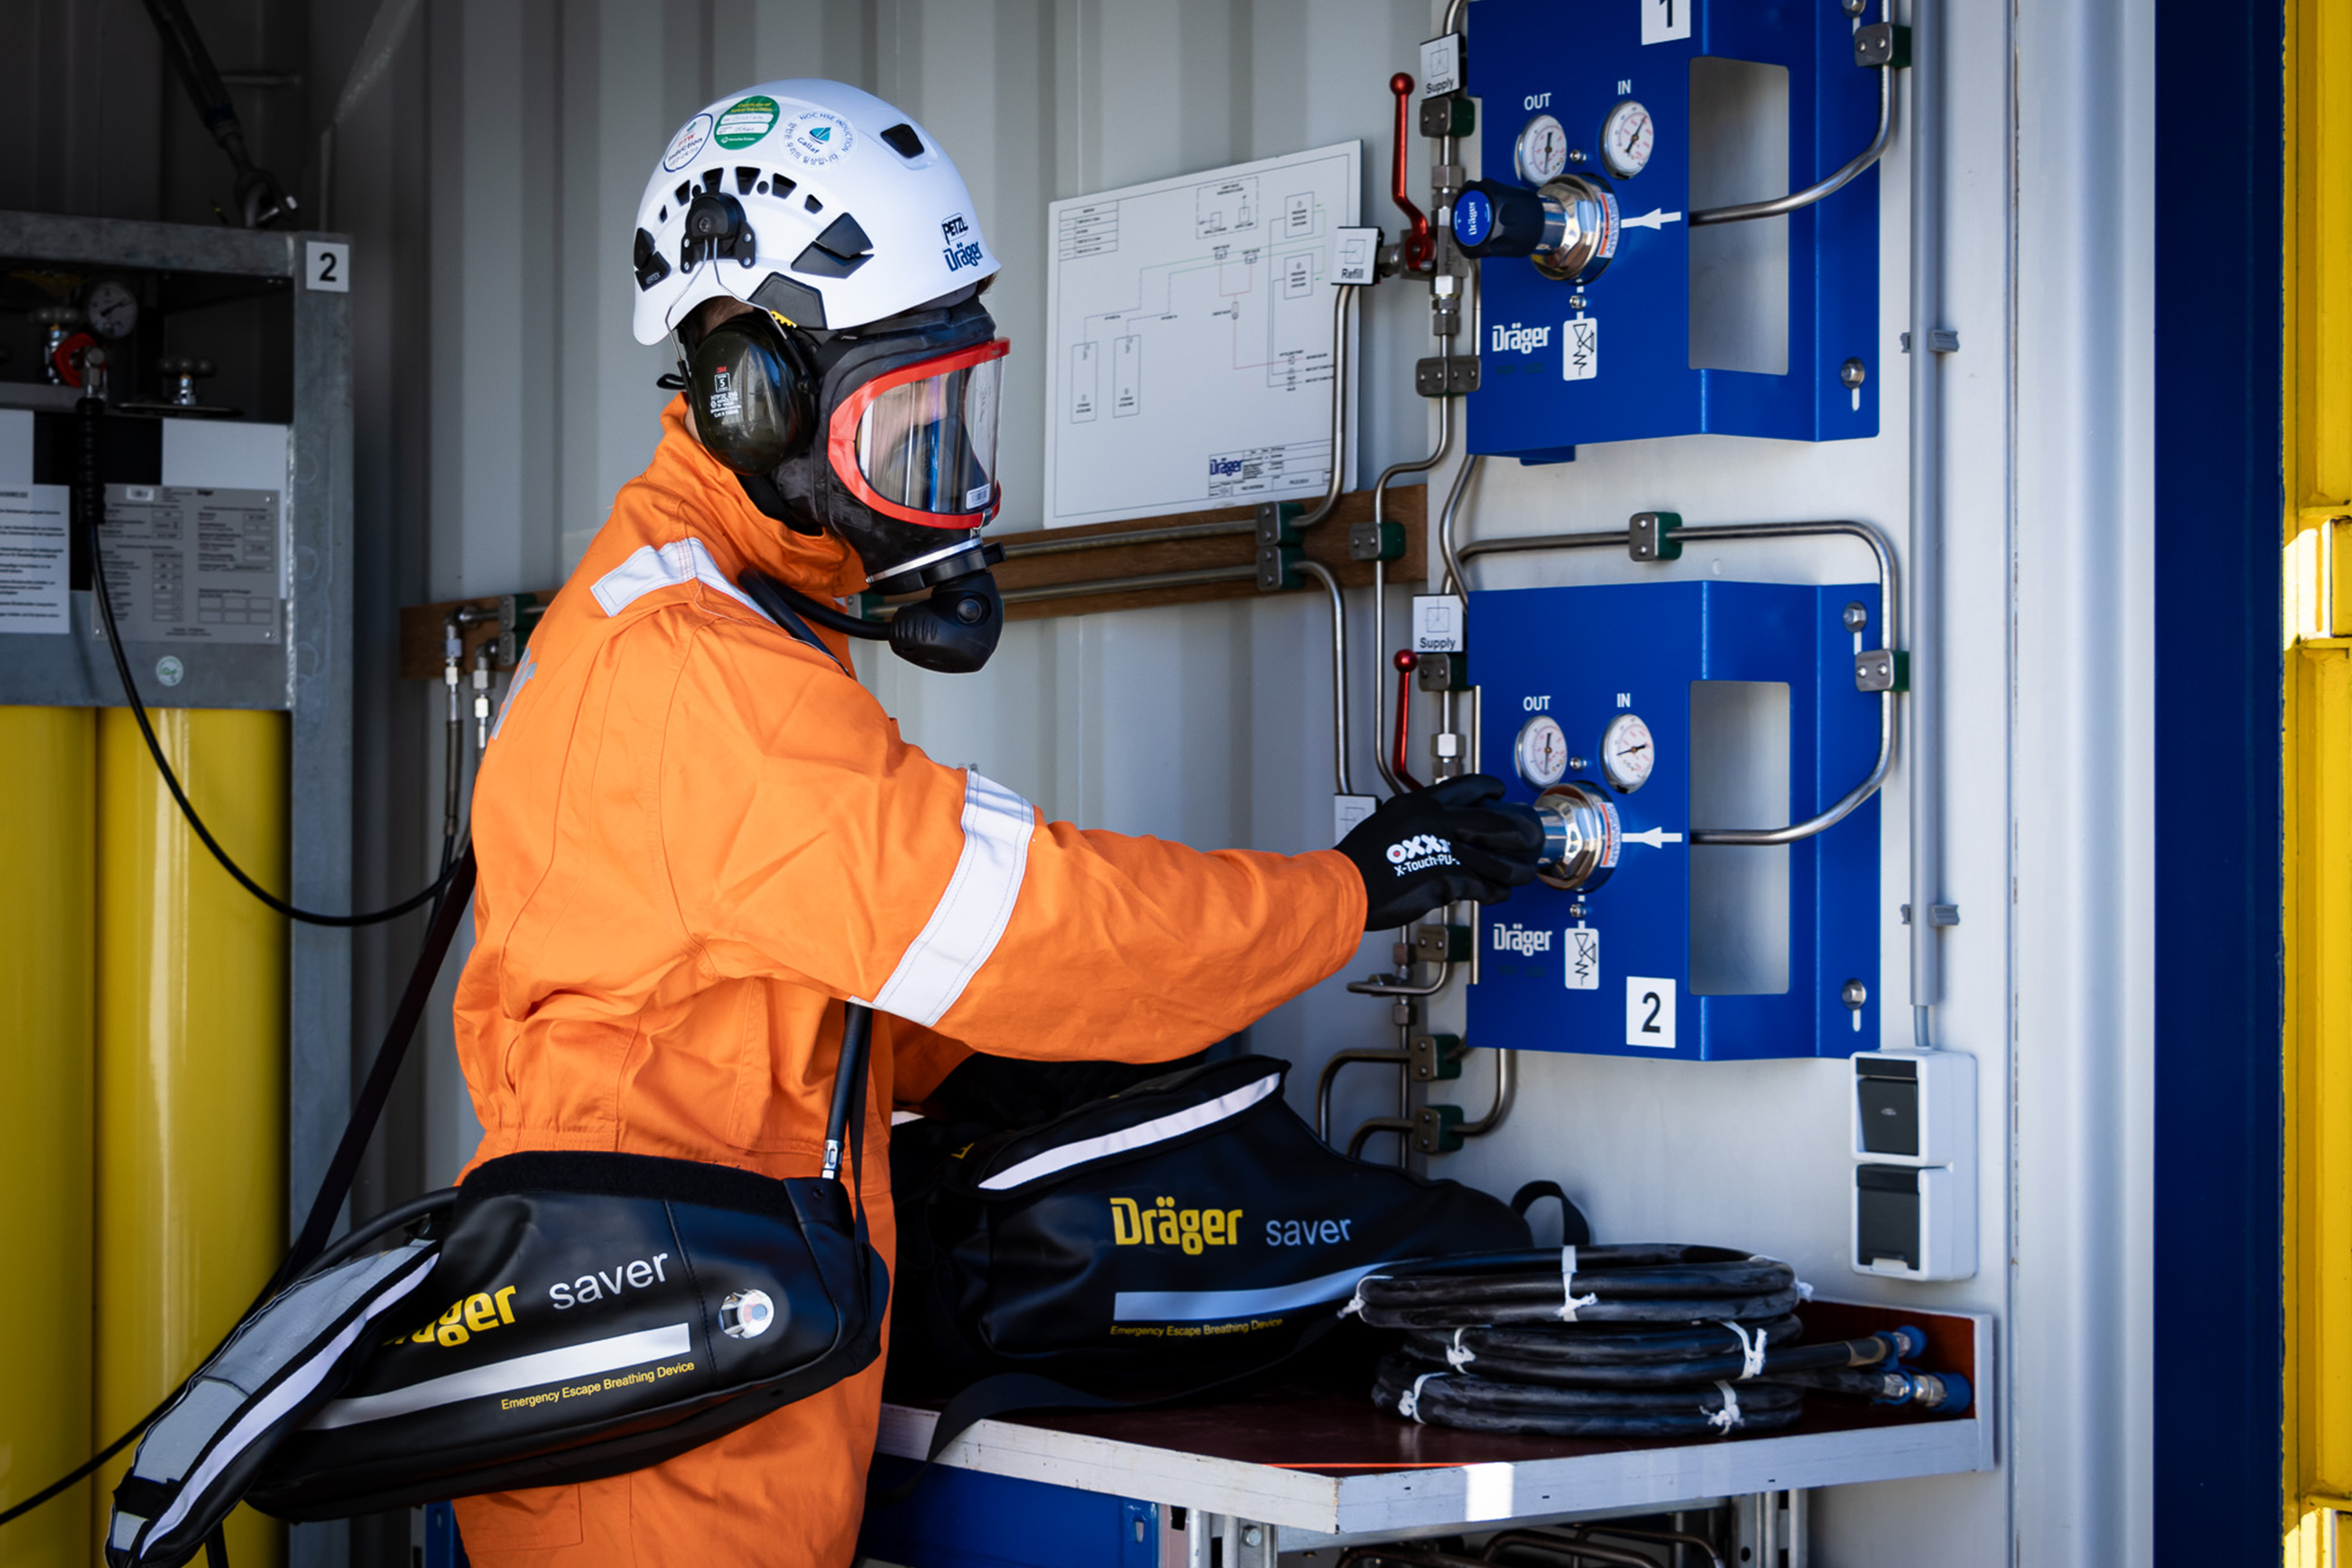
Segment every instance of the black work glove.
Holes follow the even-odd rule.
[[[1356,867],[1367,889],[1366,931],[1400,927],[1449,902],[1468,900],[1488,904],[1507,899],[1509,889],[1533,882],[1544,835],[1533,810],[1524,805],[1496,805],[1506,786],[1491,775],[1474,773],[1389,799],[1336,846]]]

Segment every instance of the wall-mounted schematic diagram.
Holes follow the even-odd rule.
[[[1048,370],[1044,520],[1048,527],[1088,523],[1320,494],[1329,476],[1334,290],[1343,275],[1369,276],[1368,231],[1357,230],[1361,149],[1354,142],[1054,203],[1049,209]]]

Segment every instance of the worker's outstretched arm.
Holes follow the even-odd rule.
[[[1196,851],[1180,845],[1050,824],[1013,791],[967,770],[942,767],[899,739],[894,723],[856,682],[759,626],[709,623],[684,649],[658,769],[660,847],[681,918],[710,963],[725,974],[787,972],[999,1056],[1163,1059],[1203,1048],[1336,971],[1355,952],[1364,928],[1365,882],[1345,856]]]

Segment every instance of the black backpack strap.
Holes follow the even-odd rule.
[[[950,1399],[940,1413],[925,1456],[915,1473],[893,1487],[869,1490],[869,1503],[889,1503],[905,1500],[919,1486],[940,1454],[961,1434],[979,1422],[1016,1413],[1048,1410],[1103,1410],[1142,1411],[1173,1406],[1254,1390],[1334,1331],[1344,1320],[1335,1312],[1312,1322],[1291,1349],[1268,1363],[1192,1388],[1140,1401],[1125,1401],[1095,1394],[1039,1374],[1017,1372],[995,1374],[972,1383]]]
[[[1525,1184],[1509,1201],[1513,1211],[1524,1217],[1535,1203],[1546,1197],[1559,1200],[1563,1211],[1563,1244],[1570,1246],[1589,1246],[1592,1237],[1587,1217],[1558,1184],[1548,1180],[1538,1180]]]

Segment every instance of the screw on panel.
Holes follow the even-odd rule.
[[[1844,361],[1840,372],[1840,384],[1851,390],[1859,389],[1867,379],[1867,368],[1862,360],[1851,357]]]
[[[1842,615],[1843,625],[1848,631],[1858,634],[1867,627],[1869,616],[1866,606],[1859,602],[1852,602],[1845,606]]]
[[[1633,514],[1629,522],[1628,539],[1630,557],[1637,563],[1659,563],[1679,559],[1682,553],[1682,542],[1672,534],[1682,524],[1680,514],[1663,511],[1646,511]]]
[[[1842,1002],[1851,1009],[1858,1011],[1866,1005],[1869,991],[1859,979],[1849,979],[1843,986],[1840,994]]]

